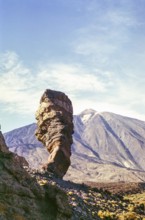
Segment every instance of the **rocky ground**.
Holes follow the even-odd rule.
[[[19,166],[10,165],[13,154],[2,154],[0,158],[1,160],[1,172],[3,179],[0,178],[0,220],[51,220],[63,220],[67,219],[76,220],[112,219],[121,220],[141,220],[145,219],[145,193],[144,184],[130,183],[96,183],[79,184],[68,181],[65,181],[57,178],[50,173],[39,173],[26,167],[25,166],[25,171],[17,167]]]
[[[94,183],[78,184],[68,181],[61,180],[56,178],[50,174],[46,175],[30,171],[31,175],[36,177],[37,181],[41,186],[45,187],[49,184],[57,186],[60,189],[64,191],[67,195],[69,204],[72,210],[72,215],[71,220],[92,220],[97,219],[131,220],[141,220],[145,219],[145,184],[141,183],[122,183],[124,182],[118,183],[102,183],[96,184]]]
[[[18,156],[8,151],[1,133],[0,134],[0,220],[96,220],[102,219],[122,220],[145,220],[145,183],[98,183],[88,182],[84,184],[80,184],[60,179],[49,173],[34,170],[30,170],[27,163],[24,158]]]
[[[55,185],[51,184],[51,182],[47,179],[47,184],[44,186],[41,181],[37,181],[37,178],[25,169],[28,165],[25,159],[14,154],[9,152],[5,144],[4,139],[0,131],[0,220],[70,220],[72,213],[70,205],[69,205],[67,196],[65,192]]]

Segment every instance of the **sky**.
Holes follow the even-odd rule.
[[[0,123],[2,127],[2,131],[6,132],[35,122],[35,113],[38,108],[40,99],[45,89],[51,89],[61,91],[66,93],[72,101],[74,110],[74,114],[78,114],[82,111],[90,108],[99,112],[102,111],[112,112],[126,116],[143,120],[145,121],[145,17],[144,9],[145,7],[145,0],[40,0],[0,0]]]

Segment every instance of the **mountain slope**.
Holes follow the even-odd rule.
[[[4,135],[6,143],[9,148],[9,150],[13,152],[19,154],[17,155],[22,156],[27,159],[27,160],[32,168],[37,168],[39,164],[40,165],[47,161],[48,155],[48,154],[47,150],[43,147],[41,142],[37,141],[37,140],[35,137],[36,124],[34,123],[27,126],[22,127],[6,133]]]
[[[77,120],[81,125],[81,129],[75,129],[74,142],[76,147],[74,147],[73,150],[81,153],[82,151],[85,156],[93,157],[91,158],[99,162],[115,164],[119,166],[136,169],[144,170],[145,164],[145,122],[138,120],[118,115],[112,113],[102,112],[104,113],[91,112],[87,110],[80,114]],[[77,123],[75,123],[75,127],[79,127]],[[88,117],[88,119],[86,120],[83,119]],[[81,146],[77,143],[81,143]]]
[[[87,180],[102,181],[141,181],[145,180],[145,122],[135,119],[130,118],[107,112],[102,112],[100,113],[90,109],[84,111],[79,115],[74,116],[74,130],[75,130],[73,138],[74,142],[72,146],[72,164],[66,176],[66,179],[79,179],[80,177]],[[5,135],[6,142],[12,152],[13,151],[26,158],[32,167],[38,167],[43,162],[47,161],[48,154],[45,148],[36,139],[34,134],[36,127],[35,123],[7,133]]]

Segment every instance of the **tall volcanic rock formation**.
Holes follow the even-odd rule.
[[[72,142],[73,126],[73,111],[72,104],[70,100],[64,93],[47,89],[42,96],[40,101],[40,105],[36,113],[36,118],[38,127],[35,134],[39,141],[40,141],[45,145],[47,149],[50,154],[48,159],[48,163],[43,167],[44,169],[52,172],[57,176],[61,178],[64,176],[68,169],[70,165],[71,147]]]

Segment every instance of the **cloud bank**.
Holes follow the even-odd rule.
[[[51,63],[38,65],[34,70],[25,66],[19,57],[15,52],[8,52],[0,55],[0,104],[4,111],[20,114],[34,114],[38,106],[40,98],[44,90],[48,88],[65,92],[72,100],[74,107],[74,113],[77,113],[87,108],[93,108],[99,111],[110,111],[138,118],[145,119],[144,115],[142,113],[143,106],[145,107],[142,102],[145,98],[142,87],[139,87],[142,82],[140,78],[135,81],[133,77],[131,77],[127,80],[121,77],[112,72],[104,72],[94,67],[88,68],[85,66],[74,63],[70,64],[60,63]]]
[[[16,53],[12,52],[8,52],[0,55],[0,80],[1,84],[0,91],[0,102],[6,104],[6,110],[15,112],[20,113],[27,113],[34,112],[38,103],[40,97],[45,89],[50,88],[50,89],[59,90],[66,92],[70,97],[74,98],[74,101],[77,97],[84,98],[83,93],[93,94],[94,92],[105,93],[108,89],[110,80],[108,76],[108,84],[103,80],[100,71],[95,69],[95,73],[86,71],[85,68],[80,65],[74,64],[68,64],[58,63],[48,64],[44,66],[39,66],[35,72],[31,69],[24,66],[24,65]]]

